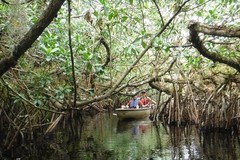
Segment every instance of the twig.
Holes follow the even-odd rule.
[[[157,8],[158,12],[159,15],[162,23],[162,26],[164,26],[164,21],[159,7],[157,3],[156,4],[156,0],[153,0],[154,3]]]

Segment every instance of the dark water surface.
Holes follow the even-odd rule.
[[[190,159],[229,160],[235,160],[240,159],[240,138],[231,134],[207,133],[200,132],[195,126],[183,127],[164,127],[161,123],[156,125],[148,119],[139,121],[118,121],[117,117],[109,114],[100,114],[89,120],[83,125],[76,124],[72,127],[66,124],[57,129],[53,135],[50,135],[43,140],[39,140],[26,145],[23,145],[8,153],[4,153],[6,157],[11,157],[6,159],[30,159],[75,160],[159,160],[170,160],[177,159],[186,160]]]

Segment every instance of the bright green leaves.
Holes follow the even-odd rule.
[[[60,45],[60,40],[58,43],[58,39],[60,39],[57,34],[46,31],[41,38],[40,49],[40,50],[45,56],[45,60],[48,62],[52,60],[58,60],[60,57],[67,56],[66,54],[67,54],[66,50],[63,45]]]
[[[99,0],[100,3],[105,6],[105,0]]]
[[[84,52],[82,55],[82,59],[85,61],[91,60],[92,56],[92,54],[88,52]]]
[[[5,5],[0,5],[1,16],[0,17],[1,17],[0,20],[0,31],[2,31],[6,30],[8,26],[7,26],[9,22],[7,24],[8,19],[7,21],[7,15],[9,11],[9,8]]]
[[[56,48],[47,47],[43,44],[39,45],[41,46],[41,50],[43,51],[45,55],[55,54],[56,53],[60,53],[58,52],[59,50],[58,46],[56,46]]]
[[[212,18],[216,19],[218,16],[217,15],[218,13],[214,10],[209,10],[209,13]]]
[[[95,10],[94,9],[93,15],[96,17],[100,16],[99,15],[99,13]]]
[[[163,52],[164,51],[167,53],[171,52],[170,51],[170,47],[168,46],[163,46],[162,50],[163,48]]]
[[[128,18],[127,16],[122,16],[121,21],[122,23],[126,21]]]
[[[118,14],[117,10],[112,10],[109,12],[108,19],[108,20],[112,20],[112,18],[116,18],[118,15]]]
[[[62,18],[56,18],[50,25],[49,27],[45,29],[43,33],[39,39],[39,48],[42,54],[44,55],[46,63],[51,61],[54,62],[64,62],[64,64],[66,60],[69,60],[69,54],[68,43],[67,32],[64,32],[62,31],[66,29],[66,19]]]
[[[200,56],[187,56],[186,58],[189,65],[190,65],[194,68],[198,68],[202,59]]]

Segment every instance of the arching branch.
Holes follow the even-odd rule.
[[[198,50],[200,54],[209,59],[215,62],[218,62],[226,64],[234,68],[239,72],[240,72],[240,59],[237,60],[230,57],[224,57],[219,54],[215,53],[216,52],[211,52],[204,46],[202,41],[201,41],[199,36],[198,33],[210,34],[212,35],[228,37],[240,37],[240,30],[238,29],[227,29],[223,30],[223,28],[221,29],[217,29],[222,27],[213,27],[213,25],[211,29],[211,26],[201,25],[198,23],[190,23],[188,27],[190,32],[190,40],[193,44],[194,47]]]
[[[110,48],[106,42],[104,38],[101,38],[100,43],[102,43],[106,50],[107,54],[105,62],[102,66],[103,69],[107,66],[110,61],[111,55]]]
[[[194,23],[190,23],[189,28],[190,30],[190,28],[194,28],[195,31],[199,33],[203,33],[207,35],[219,36],[224,37],[235,37],[240,38],[240,28],[236,28],[230,27],[229,28],[225,26],[209,25],[201,24],[197,22],[192,22]]]
[[[164,86],[159,86],[154,84],[154,82],[149,82],[149,85],[153,88],[159,91],[164,92],[169,95],[172,95],[173,93],[173,91],[168,88]]]

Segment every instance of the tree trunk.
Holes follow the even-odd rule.
[[[0,77],[11,68],[15,66],[16,65],[18,60],[32,45],[36,40],[42,33],[46,27],[50,24],[57,15],[58,10],[59,11],[65,0],[52,0],[48,7],[43,13],[39,19],[25,35],[20,41],[14,48],[10,57],[6,57],[1,60],[0,63]]]

